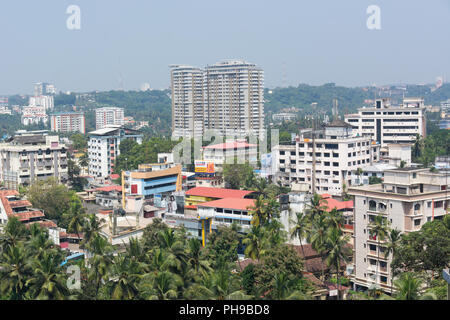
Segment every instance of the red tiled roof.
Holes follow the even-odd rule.
[[[192,209],[190,210],[194,209],[193,210],[197,209],[197,206],[195,205],[189,205],[185,206],[185,209]]]
[[[243,210],[248,210],[248,208],[253,206],[255,201],[254,199],[250,199],[228,198],[223,198],[225,199],[221,199],[207,202],[201,203],[196,206],[201,207],[205,207],[222,208],[226,209]]]
[[[9,201],[9,204],[11,208],[27,207],[32,206],[31,202],[30,202],[27,200],[16,200],[14,201]]]
[[[186,190],[186,195],[193,196],[199,196],[222,199],[223,198],[243,198],[247,195],[254,192],[252,191],[242,190],[226,189],[222,188],[204,187],[195,187],[187,191]]]
[[[115,191],[120,192],[122,191],[122,187],[117,185],[110,185],[112,186],[107,186],[94,189],[93,191],[102,192],[102,191],[105,192]]]
[[[229,149],[242,148],[251,147],[255,147],[258,145],[254,144],[250,144],[246,142],[239,142],[233,141],[235,142],[228,142],[219,144],[211,145],[202,148],[207,149],[220,149],[225,150]]]
[[[15,213],[12,215],[16,217],[20,220],[18,221],[26,221],[30,219],[40,217],[44,217],[45,215],[41,211],[35,210],[37,211],[28,211],[16,213]]]
[[[111,174],[109,177],[112,179],[118,179],[120,177],[119,174]]]
[[[30,226],[31,224],[38,223],[41,227],[48,228],[53,228],[57,227],[56,223],[50,220],[42,220],[40,221],[34,221],[26,224],[26,226]]]
[[[327,199],[326,200],[326,204],[324,200],[324,204],[328,209],[326,210],[330,211],[335,208],[338,210],[348,209],[352,209],[354,208],[354,204],[353,200],[345,201],[339,201],[335,199],[329,198]]]

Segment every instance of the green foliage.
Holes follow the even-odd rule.
[[[450,130],[438,130],[429,135],[424,139],[418,136],[412,148],[412,161],[420,163],[424,166],[427,167],[435,161],[436,156],[441,156],[450,154]]]
[[[370,176],[369,179],[369,184],[371,185],[375,184],[379,184],[383,182],[382,178],[381,178],[374,176]]]
[[[51,179],[37,181],[29,186],[27,196],[29,201],[32,203],[33,207],[44,210],[44,213],[47,219],[55,220],[59,226],[67,228],[69,223],[67,219],[67,213],[76,210],[81,210],[81,201],[74,191],[70,190],[65,186],[57,182],[54,178],[49,178]]]
[[[178,142],[164,138],[154,137],[144,141],[140,145],[131,139],[127,139],[121,142],[120,147],[120,155],[117,157],[115,165],[115,173],[120,174],[124,170],[130,170],[137,169],[139,164],[153,163],[157,163],[157,154],[164,152],[171,152],[173,148]]]
[[[226,186],[227,187],[233,189],[249,189],[253,185],[256,178],[253,171],[253,167],[247,163],[243,164],[223,164],[223,176]]]

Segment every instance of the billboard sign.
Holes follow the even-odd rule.
[[[214,162],[208,161],[199,160],[195,160],[195,172],[198,173],[203,173],[214,174]]]

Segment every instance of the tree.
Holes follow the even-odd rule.
[[[254,185],[255,181],[255,177],[253,171],[253,169],[251,165],[247,163],[243,164],[223,164],[223,177],[226,184],[229,188],[233,189],[250,188]]]
[[[395,286],[397,291],[396,298],[400,300],[418,300],[419,296],[419,292],[422,282],[421,280],[414,276],[414,274],[410,272],[406,272],[401,274],[400,279],[395,281]]]
[[[310,244],[315,251],[318,252],[322,259],[322,261],[325,253],[325,243],[327,239],[327,235],[328,227],[325,215],[321,214],[322,215],[317,214],[311,217],[311,231],[308,236],[307,239]],[[321,263],[322,273],[322,280],[324,280],[324,272],[323,263]]]
[[[359,167],[358,167],[356,171],[357,176],[358,174],[359,180],[359,184],[362,185],[363,183],[361,178],[363,173],[363,169]]]
[[[30,286],[31,294],[31,299],[58,300],[63,300],[68,298],[69,292],[65,284],[66,279],[60,265],[63,260],[61,255],[55,253],[57,252],[44,251],[42,255],[41,259],[33,259],[32,266],[34,272],[33,276],[26,282],[27,286]]]
[[[107,286],[110,297],[114,300],[124,300],[122,299],[132,300],[136,298],[138,294],[138,286],[139,282],[142,277],[141,272],[140,274],[139,264],[131,260],[124,255],[119,254],[113,258],[113,262],[111,268],[110,275],[110,279]]]
[[[246,246],[245,251],[245,255],[250,258],[254,260],[258,260],[261,256],[265,254],[265,249],[267,246],[267,238],[265,235],[265,231],[263,227],[259,226],[252,226],[250,231],[244,239],[242,243]]]
[[[294,227],[291,230],[291,239],[293,239],[296,237],[299,239],[302,251],[303,257],[305,257],[304,251],[303,244],[302,240],[307,237],[310,231],[310,225],[308,216],[301,212],[297,212],[299,213],[296,213],[296,219],[295,221],[291,220],[291,223],[295,223]]]
[[[349,241],[349,235],[343,236],[339,228],[332,227],[325,242],[325,260],[328,266],[333,266],[336,271],[336,277],[337,281],[338,293],[340,290],[340,278],[341,262],[348,262],[350,253],[347,245]],[[339,293],[338,296],[339,300]]]
[[[391,252],[393,256],[395,256],[397,252],[397,248],[399,247],[401,238],[401,231],[396,229],[391,229],[388,234],[387,237],[387,243],[385,255],[385,258],[388,258]],[[392,294],[393,285],[393,281],[395,274],[396,269],[395,268],[395,264],[394,266],[391,262],[391,292]]]
[[[67,223],[67,228],[69,232],[76,232],[78,240],[80,243],[80,233],[83,229],[85,222],[86,215],[83,207],[80,200],[76,194],[72,194],[70,201],[70,205],[67,212],[62,216],[66,219]]]
[[[67,214],[72,206],[76,203],[81,203],[78,197],[74,191],[70,191],[66,186],[59,184],[57,180],[53,178],[45,180],[39,180],[35,182],[29,187],[27,196],[29,201],[32,203],[33,207],[40,208],[44,213],[47,219],[55,220],[59,226],[66,228],[68,227],[68,221],[63,218],[64,214]]]
[[[376,284],[378,284],[378,279],[380,259],[379,260],[380,248],[380,243],[385,240],[389,231],[388,223],[386,218],[380,215],[378,215],[374,217],[373,221],[369,223],[369,235],[377,240],[377,257],[376,280]]]
[[[3,251],[1,256],[0,271],[0,293],[8,297],[12,300],[20,300],[24,299],[28,289],[27,282],[32,273],[32,270],[29,263],[30,255],[22,243],[18,243],[14,245],[8,245]]]

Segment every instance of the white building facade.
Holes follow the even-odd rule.
[[[124,110],[123,108],[113,107],[105,107],[103,108],[99,108],[95,110],[96,114],[96,130],[104,128],[110,125],[116,125],[123,126],[124,124]]]
[[[120,151],[119,146],[122,141],[129,138],[134,140],[141,145],[143,136],[134,130],[124,128],[120,126],[112,126],[93,131],[89,133],[88,147],[89,169],[89,175],[95,178],[107,178],[110,174],[114,173],[114,166],[116,158],[120,155]]]
[[[65,182],[68,178],[68,169],[67,150],[65,145],[59,142],[58,136],[50,136],[43,132],[18,132],[11,141],[0,144],[0,169],[1,179],[6,187],[10,189],[17,189],[18,185],[31,183],[35,180],[44,180],[54,176],[58,181]]]
[[[386,246],[385,241],[370,237],[370,223],[377,215],[385,218],[391,229],[397,229],[403,233],[418,231],[424,223],[437,219],[443,219],[450,207],[450,194],[447,192],[450,172],[444,171],[433,173],[429,169],[401,168],[384,171],[384,183],[374,185],[349,188],[348,194],[355,196],[354,219],[354,255],[355,271],[352,276],[355,287],[371,288],[377,287],[387,292],[391,290],[391,270],[392,254],[385,258]]]
[[[345,115],[345,121],[356,128],[355,132],[361,136],[369,136],[383,146],[392,143],[414,143],[416,139],[417,134],[423,137],[426,137],[426,115],[423,98],[405,98],[402,105],[396,106],[390,105],[389,99],[375,99],[375,106],[370,108],[359,108],[357,114],[351,114]]]
[[[192,66],[177,65],[171,67],[172,108],[172,130],[174,138],[186,137],[187,138],[200,138],[203,134],[204,122],[203,105],[204,101],[203,92],[203,70]]]
[[[58,132],[79,132],[85,135],[85,116],[83,112],[67,112],[63,113],[59,113],[51,114],[50,117],[51,131]]]
[[[310,192],[320,193],[327,193],[333,195],[341,195],[344,191],[344,184],[348,187],[351,183],[351,173],[359,167],[372,164],[379,159],[379,154],[380,146],[369,137],[354,136],[352,132],[352,127],[342,121],[338,120],[327,125],[324,131],[316,135],[315,144],[314,148],[312,138],[305,133],[295,139],[295,143],[288,145],[279,145],[274,147],[272,151],[273,163],[275,175],[275,180],[288,188],[293,183],[308,184]],[[315,148],[315,174],[313,174],[313,151]]]

